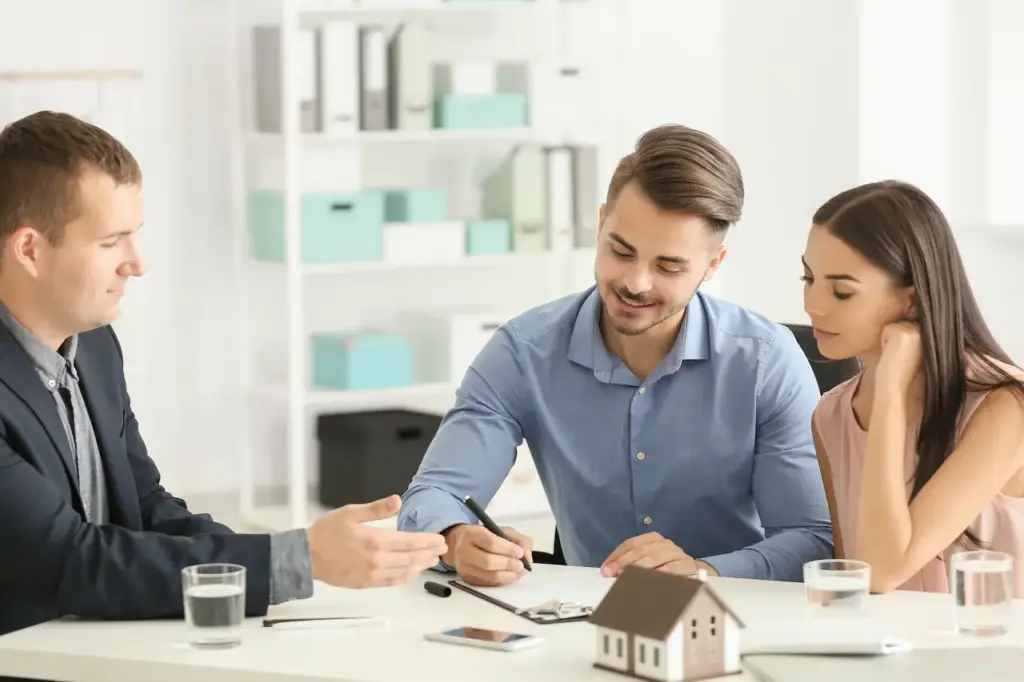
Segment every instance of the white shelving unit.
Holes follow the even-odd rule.
[[[340,283],[380,273],[410,277],[456,270],[468,278],[473,268],[526,268],[547,283],[548,299],[578,290],[572,272],[591,272],[592,249],[463,257],[455,260],[406,264],[380,262],[306,266],[300,259],[300,201],[303,191],[302,164],[306,150],[365,157],[409,146],[472,154],[478,145],[512,147],[519,143],[595,145],[599,154],[598,182],[600,194],[615,162],[613,122],[581,138],[578,126],[536,119],[537,105],[555,94],[550,90],[563,64],[567,12],[596,12],[596,23],[612,35],[614,0],[362,0],[233,0],[234,62],[230,66],[237,86],[234,90],[232,161],[239,305],[249,317],[251,303],[246,299],[253,277],[280,277],[287,315],[280,322],[288,332],[285,348],[287,367],[283,381],[269,382],[256,372],[249,320],[244,320],[239,335],[238,361],[247,395],[244,423],[239,426],[241,514],[245,522],[270,530],[306,526],[323,511],[309,497],[308,457],[312,440],[311,417],[319,412],[416,407],[420,405],[449,405],[454,399],[454,385],[446,382],[367,391],[319,391],[309,388],[307,291],[326,280]],[[351,136],[300,133],[299,105],[293,67],[299,29],[337,19],[351,19],[362,23],[416,20],[438,25],[465,17],[481,19],[503,27],[506,19],[529,23],[530,35],[523,38],[529,46],[531,127],[493,130],[395,130],[359,132]],[[246,213],[250,155],[271,153],[279,159],[285,208],[285,263],[256,263],[249,258]],[[282,133],[258,133],[253,125],[252,72],[249,33],[253,25],[272,23],[281,26]],[[252,413],[257,405],[270,406],[286,417],[287,449],[279,455],[287,460],[288,496],[287,505],[256,506]],[[590,37],[598,56],[587,59],[588,67],[610,62],[609,43]],[[602,93],[596,101],[578,104],[592,111],[601,110]],[[598,79],[597,87],[608,88],[607,79]],[[527,495],[536,495],[540,487],[535,485]]]

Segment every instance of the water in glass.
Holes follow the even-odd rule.
[[[870,568],[866,563],[849,560],[821,560],[807,563],[804,568],[805,593],[809,604],[817,609],[826,609],[831,612],[842,612],[859,611],[870,589]]]
[[[951,579],[954,602],[954,619],[957,630],[962,633],[979,636],[998,636],[1007,632],[1013,593],[1013,561],[1011,556],[999,552],[978,551],[955,554],[951,559]]]
[[[241,627],[245,613],[245,567],[222,564],[210,564],[186,568],[183,573],[184,610],[190,644],[198,647],[211,648],[231,647],[241,643]]]

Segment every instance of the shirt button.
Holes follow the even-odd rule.
[[[639,452],[636,454],[636,458],[641,461],[645,459],[645,455],[646,456],[644,452]]]
[[[644,394],[646,390],[646,388],[644,387],[640,387],[639,389],[639,393],[642,394]]]
[[[652,518],[648,516],[644,517],[643,521],[645,525],[650,525],[652,522]]]
[[[50,388],[54,388],[56,385],[56,381],[51,379],[51,380],[48,381],[48,385]]]

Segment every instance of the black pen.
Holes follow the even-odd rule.
[[[505,534],[486,513],[482,507],[470,496],[466,496],[463,501],[470,510],[481,522],[488,530],[503,539],[511,541]],[[532,571],[532,568],[527,560],[525,553],[521,560],[524,566],[527,571]]]

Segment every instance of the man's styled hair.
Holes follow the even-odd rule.
[[[713,137],[703,132],[680,125],[664,125],[649,130],[640,137],[633,152],[621,158],[608,187],[606,202],[610,209],[624,187],[634,181],[646,197],[662,211],[695,215],[704,218],[713,234],[721,234],[740,219],[744,200],[744,187],[740,168],[732,154]]]
[[[9,124],[0,131],[0,246],[21,226],[32,225],[54,244],[61,242],[65,226],[81,215],[78,182],[83,175],[91,170],[106,174],[119,185],[141,185],[142,175],[138,162],[122,143],[106,131],[69,114],[49,111],[40,111]]]

